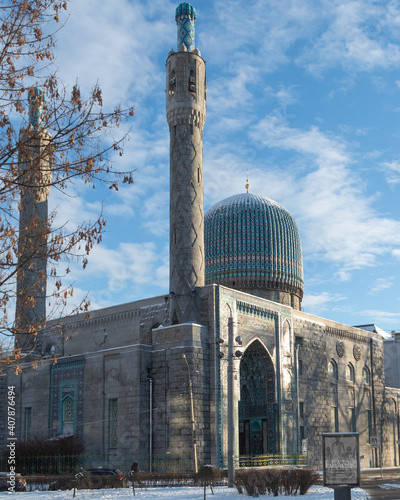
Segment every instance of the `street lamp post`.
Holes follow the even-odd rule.
[[[182,357],[186,363],[188,371],[189,383],[190,406],[190,412],[192,431],[193,458],[194,464],[194,473],[198,473],[197,456],[196,438],[195,429],[194,409],[193,396],[193,392],[191,376],[190,372],[190,368],[187,360],[185,354],[183,354]]]

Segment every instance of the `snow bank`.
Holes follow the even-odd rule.
[[[203,488],[197,487],[190,488],[168,487],[160,488],[136,489],[136,496],[133,497],[132,489],[114,489],[92,490],[77,490],[75,500],[151,500],[155,499],[166,500],[203,500],[204,497]],[[23,500],[72,500],[72,490],[51,492],[41,491],[14,493],[11,494],[23,495]],[[305,496],[281,496],[286,500],[295,499],[299,500],[303,499],[308,500],[334,500],[334,494],[332,489],[319,486],[313,486]],[[209,488],[207,488],[207,499],[214,500],[221,498],[235,500],[245,500],[250,497],[246,495],[238,495],[236,488],[220,487],[215,487],[213,497]],[[365,500],[366,496],[363,490],[356,488],[352,490],[352,500]],[[261,499],[278,498],[267,495],[258,497]]]

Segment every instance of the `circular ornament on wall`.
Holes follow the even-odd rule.
[[[337,341],[336,346],[336,350],[339,357],[343,357],[345,350],[345,346],[343,341]]]
[[[361,349],[359,345],[357,344],[355,344],[353,348],[353,355],[355,360],[358,361],[360,360],[361,356]]]

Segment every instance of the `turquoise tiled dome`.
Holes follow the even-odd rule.
[[[229,197],[215,205],[205,214],[205,254],[206,258],[205,275],[207,284],[215,283],[243,290],[264,290],[288,292],[295,295],[301,300],[304,287],[301,242],[296,224],[292,216],[284,207],[269,199],[250,193],[245,193]]]

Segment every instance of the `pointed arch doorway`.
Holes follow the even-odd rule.
[[[278,424],[275,385],[275,369],[271,358],[268,352],[259,340],[255,340],[247,348],[240,361],[240,390],[239,413],[239,455],[244,456],[252,456],[268,454],[274,454],[278,452]]]

